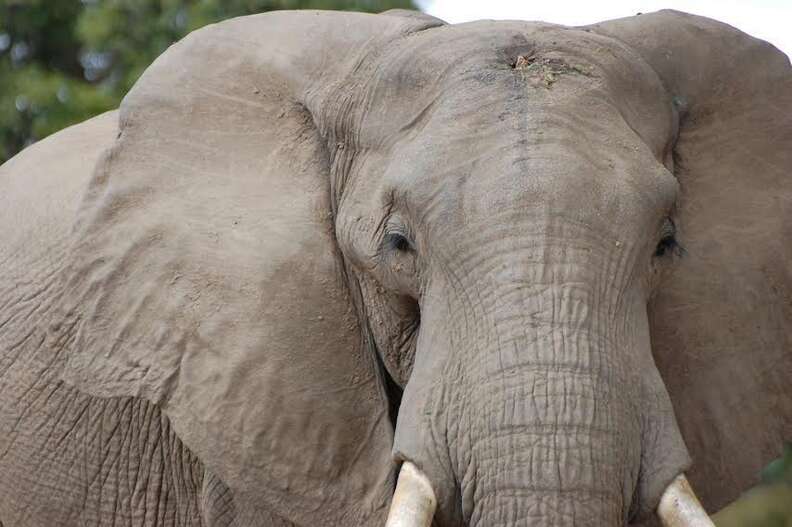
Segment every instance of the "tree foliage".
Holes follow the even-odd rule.
[[[150,63],[171,44],[194,29],[226,18],[278,9],[332,9],[377,12],[393,8],[415,8],[411,0],[0,0],[0,164],[25,146],[65,127],[117,106],[124,95]]]
[[[792,443],[786,442],[783,448],[782,456],[768,464],[761,472],[761,483],[743,494],[740,498],[717,513],[713,518],[717,527],[792,527]]]

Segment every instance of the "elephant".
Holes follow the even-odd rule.
[[[0,168],[0,523],[6,527],[52,525],[243,526],[426,525],[449,526],[590,525],[708,524],[709,520],[669,519],[680,504],[714,512],[739,496],[792,435],[792,73],[789,59],[771,45],[709,18],[667,10],[580,27],[521,21],[481,21],[453,25],[410,10],[370,14],[315,11],[279,11],[233,19],[197,30],[165,51],[144,73],[117,109],[67,129],[27,148]]]

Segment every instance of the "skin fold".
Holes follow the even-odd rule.
[[[792,72],[788,58],[767,44],[707,19],[668,10],[574,29],[543,23],[485,21],[455,25],[405,10],[376,15],[308,11],[271,13],[232,20],[196,31],[158,58],[115,111],[67,130],[24,151],[0,170],[0,525],[384,525],[399,465],[408,460],[427,476],[437,498],[436,526],[599,525],[652,524],[663,489],[684,471],[709,511],[720,509],[747,488],[792,434],[791,283]]]

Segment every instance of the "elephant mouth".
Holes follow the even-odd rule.
[[[431,527],[437,503],[436,495],[427,476],[411,462],[405,460],[400,471],[385,527]],[[664,527],[714,527],[713,523],[695,495],[684,474],[679,474],[668,486],[662,495],[656,511]]]

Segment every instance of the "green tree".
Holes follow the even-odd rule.
[[[761,473],[761,483],[743,494],[740,498],[719,511],[713,518],[717,527],[792,527],[792,442],[786,442],[783,447],[782,456],[768,464]]]
[[[393,8],[416,8],[410,0],[35,0],[0,0],[0,164],[29,144],[65,127],[117,106],[121,99],[149,64],[170,45],[194,29],[226,18],[278,9],[329,9],[377,12]]]

